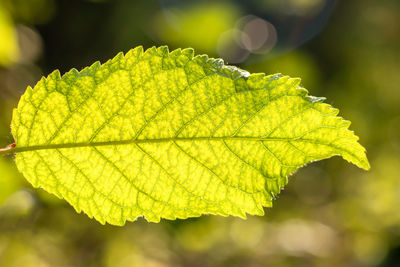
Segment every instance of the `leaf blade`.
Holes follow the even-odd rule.
[[[165,47],[144,50],[138,47],[103,64],[96,63],[80,72],[72,70],[61,77],[57,71],[42,79],[33,89],[28,88],[13,115],[12,130],[16,142],[17,166],[31,183],[67,200],[78,212],[83,211],[100,222],[121,225],[142,216],[151,221],[199,216],[205,213],[227,215],[263,214],[263,207],[272,206],[272,199],[287,182],[288,176],[306,163],[340,154],[347,160],[364,169],[369,168],[364,148],[357,142],[358,138],[348,128],[350,123],[337,116],[338,111],[317,98],[308,96],[307,91],[299,86],[300,80],[278,75],[251,74],[233,67],[224,65],[222,61],[194,55],[191,49],[170,51]]]

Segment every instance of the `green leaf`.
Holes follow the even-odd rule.
[[[364,148],[357,142],[358,138],[348,128],[350,123],[337,116],[338,110],[322,102],[322,98],[308,96],[307,91],[299,86],[300,80],[278,75],[252,74],[234,67],[224,65],[221,59],[210,59],[205,55],[193,57],[193,49],[176,50],[170,53],[167,47],[152,48],[144,52],[142,46],[120,55],[102,65],[98,62],[80,72],[74,69],[62,76],[56,71],[40,81],[34,88],[28,88],[13,115],[12,130],[16,143],[16,166],[34,187],[40,187],[66,200],[79,212],[83,211],[100,222],[121,225],[143,215],[148,221],[157,222],[162,218],[171,219],[193,217],[205,214],[233,215],[243,217],[247,214],[263,215],[263,207],[271,207],[274,198],[287,182],[288,176],[307,163],[337,155],[364,169],[369,168]]]

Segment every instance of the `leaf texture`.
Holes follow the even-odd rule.
[[[234,67],[225,65],[221,59],[211,59],[204,55],[195,56],[192,49],[169,51],[167,47],[152,48],[145,51],[139,46],[125,55],[121,53],[103,65],[97,62],[79,72],[73,69],[61,77],[57,70],[39,82],[33,89],[29,87],[13,113],[12,130],[16,143],[16,166],[34,187],[40,187],[66,200],[79,212],[83,211],[100,222],[121,225],[143,215],[148,221],[157,222],[162,218],[170,219],[194,217],[203,214],[233,215],[243,217],[247,214],[264,215],[263,207],[271,207],[273,199],[287,183],[288,176],[307,163],[338,155],[364,169],[369,167],[364,148],[357,142],[358,138],[348,129],[350,122],[336,116],[339,112],[319,98],[308,96],[307,91],[299,85],[301,80],[279,75],[252,74]]]

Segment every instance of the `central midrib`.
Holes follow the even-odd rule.
[[[145,139],[122,140],[120,141],[108,141],[98,142],[84,143],[86,142],[78,143],[52,144],[36,145],[34,146],[18,147],[18,143],[13,151],[17,153],[22,152],[31,151],[52,149],[73,148],[89,147],[108,146],[120,145],[137,144],[143,144],[175,142],[185,142],[200,141],[306,141],[315,143],[319,143],[318,140],[305,139],[299,138],[281,138],[265,137],[267,138],[259,137],[190,137],[186,138],[182,137],[176,137],[172,138]]]

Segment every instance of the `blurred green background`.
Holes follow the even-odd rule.
[[[303,85],[314,95],[327,97],[327,102],[340,109],[340,114],[353,122],[351,126],[367,149],[372,168],[368,173],[360,170],[337,157],[310,165],[294,174],[272,209],[266,209],[266,216],[243,219],[229,217],[207,216],[181,221],[163,221],[158,224],[150,224],[141,219],[122,227],[103,226],[83,214],[76,214],[72,207],[41,190],[34,190],[16,170],[12,157],[0,158],[0,266],[158,266],[400,266],[400,175],[397,169],[400,165],[400,0],[353,0],[345,1],[323,0],[289,0],[209,1],[149,0],[143,1],[121,0],[0,0],[0,148],[13,142],[9,128],[12,111],[28,85],[33,86],[40,78],[55,69],[65,72],[74,67],[80,69],[98,60],[104,62],[119,52],[141,45],[145,47],[168,44],[170,48],[193,47],[197,53],[206,53],[253,72],[281,73],[302,78]]]

